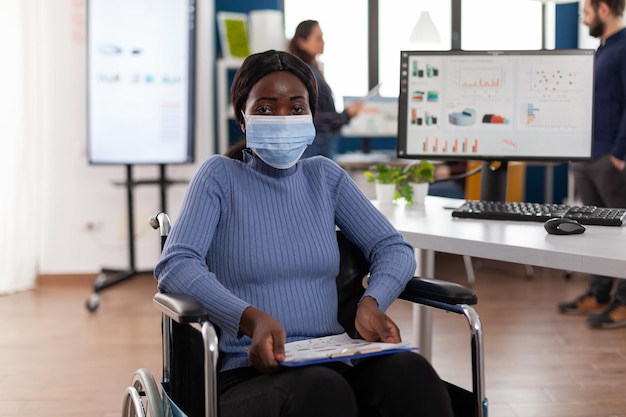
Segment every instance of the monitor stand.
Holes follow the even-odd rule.
[[[508,166],[508,161],[483,161],[482,164],[481,174],[480,197],[481,201],[497,201],[506,202]]]

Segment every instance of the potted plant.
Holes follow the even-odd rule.
[[[402,173],[405,179],[399,188],[400,193],[409,204],[414,203],[423,204],[428,191],[429,184],[434,181],[435,165],[425,159],[420,161],[417,161],[405,166],[402,171]]]
[[[390,203],[401,196],[399,185],[406,181],[407,177],[401,166],[393,166],[385,164],[379,164],[364,172],[364,174],[368,182],[374,182],[376,187],[377,200],[383,203]]]

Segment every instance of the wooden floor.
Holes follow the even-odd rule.
[[[94,314],[86,311],[85,302],[92,289],[93,279],[59,278],[42,280],[35,290],[0,297],[0,416],[30,417],[119,416],[123,393],[136,368],[147,367],[160,381],[160,315],[152,305],[151,297],[155,291],[155,283],[150,276],[140,276],[105,291],[99,308]],[[477,280],[474,288],[480,300],[477,308],[483,324],[485,340],[486,388],[490,404],[488,415],[498,417],[602,417],[626,416],[626,328],[615,330],[591,330],[586,325],[583,317],[557,315],[555,303],[575,297],[586,288],[588,277],[576,274],[567,282],[561,271],[535,268],[532,278],[527,278],[521,265],[475,259]],[[434,364],[443,378],[469,387],[469,335],[466,324],[461,316],[435,312]],[[437,254],[437,270],[440,277],[466,283],[462,260],[459,256]],[[388,312],[401,326],[405,337],[410,337],[411,307],[403,302],[396,302]]]

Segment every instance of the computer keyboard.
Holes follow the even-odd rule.
[[[549,219],[562,217],[576,220],[580,223],[586,225],[619,226],[623,226],[626,221],[626,209],[606,208],[591,206],[574,206],[559,204],[511,202],[478,201],[468,200],[462,205],[452,211],[452,217],[463,218],[471,218],[491,220],[503,220],[544,222]]]

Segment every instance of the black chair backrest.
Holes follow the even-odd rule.
[[[360,249],[345,237],[341,231],[337,231],[337,237],[340,254],[340,268],[339,273],[336,279],[338,295],[338,320],[348,334],[354,338],[360,337],[357,332],[354,324],[357,305],[365,290],[363,283],[363,279],[369,272],[370,264],[365,258]]]

